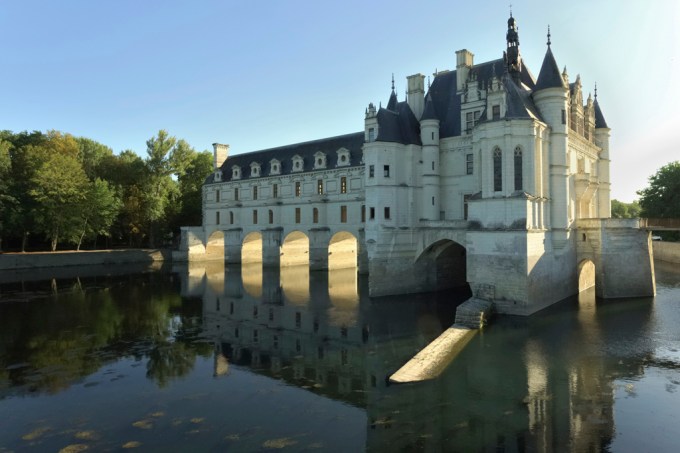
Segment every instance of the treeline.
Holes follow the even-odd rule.
[[[170,136],[164,129],[146,142],[147,155],[144,159],[129,149],[117,155],[109,147],[90,139],[56,131],[15,133],[0,130],[0,249],[30,250],[67,248],[124,246],[141,247],[169,246],[177,239],[180,225],[201,225],[201,185],[212,169],[212,155],[209,151],[197,152],[186,141]]]

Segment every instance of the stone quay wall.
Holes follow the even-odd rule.
[[[80,251],[46,252],[22,253],[6,253],[0,254],[0,270],[8,270],[70,266],[112,265],[117,264],[142,263],[152,263],[158,261],[171,261],[171,251],[166,249],[122,249],[120,250]]]
[[[656,241],[652,241],[654,254],[654,258],[658,260],[673,263],[680,263],[680,242],[672,242]]]

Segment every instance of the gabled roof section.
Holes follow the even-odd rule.
[[[509,75],[506,72],[501,79],[501,81],[506,91],[506,119],[537,119],[543,121],[540,112],[534,103],[531,97],[531,92],[518,87]]]
[[[392,109],[388,109],[380,108],[377,114],[378,126],[378,136],[376,141],[388,142],[406,144],[413,144],[420,145],[420,127],[419,122],[409,107],[407,102],[395,102]],[[392,102],[392,96],[389,101]]]
[[[270,160],[275,159],[280,160],[281,167],[280,172],[275,176],[292,174],[292,159],[296,154],[304,158],[304,165],[302,172],[314,171],[314,154],[319,151],[326,153],[326,168],[336,168],[338,156],[336,151],[341,148],[349,149],[350,155],[349,167],[362,165],[364,137],[364,132],[358,132],[339,136],[289,145],[230,156],[221,167],[223,174],[222,181],[230,181],[232,176],[229,170],[233,165],[238,165],[243,169],[250,168],[251,161],[261,164],[261,170],[259,178],[268,177],[270,172]],[[250,174],[241,174],[240,181],[246,181],[250,178]],[[212,174],[206,179],[205,183],[214,183]]]
[[[608,126],[601,110],[597,97],[595,97],[594,106],[595,124],[595,128],[608,128]]]
[[[551,50],[550,46],[548,46],[543,62],[534,90],[540,90],[550,88],[567,88]]]

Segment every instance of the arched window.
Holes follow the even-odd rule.
[[[499,148],[495,148],[493,152],[493,181],[494,191],[498,192],[502,191],[502,152]]]
[[[517,191],[522,190],[523,173],[522,152],[521,148],[519,146],[514,149],[514,190]]]

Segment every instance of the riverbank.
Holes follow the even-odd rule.
[[[171,250],[167,249],[119,249],[117,250],[76,251],[41,252],[25,253],[6,253],[0,254],[0,271],[7,270],[13,270],[47,268],[73,266],[114,265],[121,264],[144,263],[152,263],[162,261],[171,261]]]

